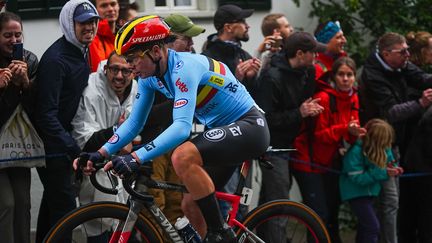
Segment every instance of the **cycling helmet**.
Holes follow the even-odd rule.
[[[163,41],[169,35],[170,31],[169,26],[165,23],[161,17],[154,15],[149,15],[147,16],[139,17],[132,20],[127,23],[117,32],[115,40],[115,50],[118,55],[123,55],[127,52],[132,50],[139,46],[143,46],[150,45],[159,41]]]

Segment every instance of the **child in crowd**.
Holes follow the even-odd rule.
[[[358,223],[356,239],[356,243],[373,243],[378,242],[380,227],[378,219],[373,206],[374,199],[379,195],[381,188],[381,181],[389,179],[402,173],[402,169],[395,164],[394,157],[391,150],[391,146],[394,138],[394,131],[390,124],[380,119],[372,119],[367,123],[365,127],[367,131],[366,135],[357,141],[344,156],[342,174],[340,177],[340,190],[342,200],[347,200],[358,219]]]

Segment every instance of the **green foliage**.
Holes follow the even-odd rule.
[[[347,40],[347,50],[350,56],[355,59],[358,64],[362,64],[369,52],[375,45],[377,39],[386,32],[391,31],[405,35],[408,31],[428,31],[432,30],[432,1],[430,0],[311,0],[312,9],[308,16],[314,17],[318,17],[320,22],[339,20]],[[300,0],[291,0],[298,6],[301,4]]]

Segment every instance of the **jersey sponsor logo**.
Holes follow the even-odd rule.
[[[204,133],[204,138],[205,138],[209,141],[213,142],[217,142],[222,140],[226,137],[226,133],[224,129],[220,128],[214,128],[209,130]]]
[[[181,60],[175,64],[175,70],[178,70],[182,68],[184,64],[185,63]]]
[[[224,79],[220,77],[216,76],[211,76],[209,80],[209,82],[219,86],[223,86],[224,82]]]
[[[264,127],[265,125],[265,123],[263,119],[261,118],[259,118],[256,120],[258,125]]]
[[[113,144],[117,143],[119,140],[119,136],[116,134],[114,134],[108,141],[108,143]]]
[[[159,81],[158,79],[157,84],[160,89],[164,88],[164,85],[162,81],[160,79]]]
[[[188,104],[188,100],[183,98],[179,99],[174,102],[174,107],[175,109],[180,108]]]
[[[240,127],[241,126],[236,126],[234,127],[229,127],[229,129],[231,132],[233,136],[241,136],[242,134]]]
[[[151,142],[147,143],[149,144],[144,145],[144,147],[146,151],[150,151],[155,148],[156,148],[156,147],[153,141]]]
[[[201,111],[197,112],[197,115],[202,116],[206,115],[207,114],[213,110],[213,109],[217,107],[218,103],[213,103],[215,102],[211,103],[205,106],[205,108]]]
[[[187,92],[188,90],[188,89],[185,83],[180,80],[180,78],[178,78],[175,83],[175,84],[179,89],[182,92]]]
[[[164,39],[166,36],[166,34],[157,34],[159,35],[154,35],[143,37],[139,37],[131,39],[131,42],[134,43],[141,43],[157,40]]]
[[[137,93],[135,98],[138,99],[139,99],[140,95],[140,93]]]
[[[233,84],[231,81],[225,88],[234,93],[237,91],[238,86],[237,84]]]

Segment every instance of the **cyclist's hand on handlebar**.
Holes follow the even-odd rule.
[[[81,153],[79,158],[75,159],[73,162],[73,166],[74,170],[77,170],[78,168],[82,169],[82,170],[85,175],[89,175],[95,171],[96,170],[93,166],[93,163],[103,163],[105,159],[105,157],[99,152],[92,152],[90,153]],[[83,163],[79,160],[83,158],[88,158],[86,162],[88,163],[81,164]]]
[[[104,170],[109,170],[112,166],[112,168],[115,172],[117,174],[122,178],[127,178],[139,172],[140,164],[132,155],[133,154],[126,154],[128,155],[123,155],[114,157],[111,162],[107,163],[104,168]]]

